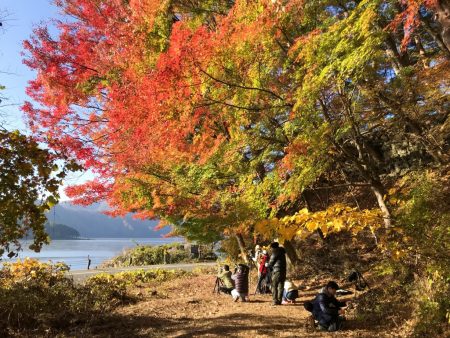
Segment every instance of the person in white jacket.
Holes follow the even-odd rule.
[[[260,246],[261,245],[256,245],[255,248],[255,253],[253,258],[252,256],[252,260],[256,263],[259,263],[260,256],[262,255],[262,250]]]
[[[286,280],[284,284],[283,297],[282,304],[291,304],[295,303],[295,299],[299,297],[298,288],[294,283],[289,280]]]

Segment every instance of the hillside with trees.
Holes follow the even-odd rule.
[[[45,230],[46,232],[52,240],[66,239],[67,240],[72,239],[76,239],[80,238],[80,233],[76,230],[68,226],[63,224],[59,224],[47,223],[45,226]]]
[[[54,222],[64,224],[71,227],[79,232],[80,236],[84,238],[157,238],[166,235],[170,229],[155,229],[158,223],[158,220],[149,220],[135,219],[132,214],[113,217],[105,214],[109,209],[105,203],[98,203],[88,206],[84,206],[74,205],[69,202],[61,202],[46,213],[47,218],[50,223]]]

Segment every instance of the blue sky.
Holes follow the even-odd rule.
[[[24,123],[23,115],[19,108],[27,98],[25,91],[28,81],[34,77],[34,73],[23,64],[21,53],[23,49],[22,44],[23,40],[29,38],[34,27],[58,16],[58,9],[52,4],[52,0],[0,0],[0,15],[3,25],[0,29],[0,84],[7,88],[0,93],[0,96],[6,98],[0,105],[0,125],[7,129],[12,130],[17,129],[26,134],[30,133]],[[71,175],[66,180],[65,185],[79,184],[93,177],[88,173],[77,173]],[[67,198],[61,189],[62,200],[66,200]]]
[[[27,133],[22,114],[19,108],[26,98],[25,89],[28,81],[33,78],[34,74],[22,62],[22,42],[30,36],[35,26],[57,16],[58,9],[51,4],[51,0],[0,0],[0,14],[2,18],[3,26],[0,32],[0,84],[7,88],[0,94],[8,99],[0,103],[0,110],[2,125],[8,129],[18,129],[23,132]]]

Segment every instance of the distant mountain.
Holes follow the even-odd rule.
[[[156,221],[145,221],[133,219],[131,213],[124,217],[116,217],[114,218],[101,213],[108,210],[106,203],[97,203],[86,207],[74,205],[69,202],[62,202],[50,210],[47,214],[47,218],[50,224],[64,224],[78,231],[81,237],[86,238],[156,238],[161,237],[171,230],[167,228],[160,231],[155,231],[154,228],[158,222]]]
[[[75,239],[80,238],[80,233],[75,229],[66,225],[62,224],[52,224],[48,223],[45,225],[45,229],[47,233],[50,237],[52,239]]]

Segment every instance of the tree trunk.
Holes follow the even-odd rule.
[[[299,260],[299,259],[294,246],[293,245],[291,241],[287,240],[285,240],[283,245],[286,251],[286,255],[288,262],[291,266],[295,266],[298,264]]]
[[[391,228],[391,215],[389,209],[384,200],[385,192],[376,169],[376,165],[373,164],[370,155],[369,159],[365,156],[363,143],[366,143],[359,139],[360,135],[358,131],[358,126],[350,119],[353,128],[355,132],[353,139],[354,144],[358,153],[358,157],[354,156],[351,152],[346,149],[344,145],[337,142],[332,137],[330,141],[334,144],[336,148],[341,151],[343,155],[347,157],[356,167],[365,181],[370,185],[372,191],[377,199],[377,203],[382,213],[385,228]],[[325,105],[321,102],[324,114],[328,122],[332,121],[330,120],[326,111],[327,109]]]
[[[400,75],[401,69],[405,66],[403,57],[402,56],[398,50],[397,46],[394,39],[389,35],[386,41],[386,51],[387,55],[391,58],[392,64],[392,66],[396,75]]]
[[[241,254],[245,262],[246,263],[248,264],[249,263],[248,256],[246,249],[244,240],[242,234],[239,233],[235,235],[235,236],[237,240]]]
[[[441,27],[440,35],[443,43],[446,46],[447,50],[450,50],[450,0],[438,0],[435,11],[436,15],[435,19],[440,23]]]
[[[443,32],[439,33],[434,31],[430,23],[428,18],[421,17],[421,19],[423,23],[423,27],[427,33],[431,36],[439,47],[444,53],[447,58],[450,58],[450,46],[449,44],[444,42],[442,34],[448,34],[449,30],[448,28],[445,33]]]
[[[385,228],[390,228],[391,226],[391,215],[389,209],[386,204],[383,197],[384,197],[385,193],[381,183],[377,182],[370,182],[371,189],[373,192],[377,200],[377,202],[382,213],[384,222]]]

